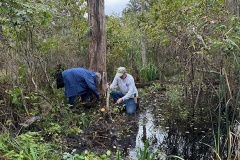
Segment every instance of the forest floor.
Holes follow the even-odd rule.
[[[73,149],[76,149],[76,153],[81,153],[86,150],[96,153],[100,155],[105,153],[109,150],[114,156],[117,151],[120,151],[122,157],[128,157],[128,149],[136,145],[136,136],[138,131],[139,115],[147,109],[145,102],[149,101],[154,101],[154,99],[159,99],[159,95],[162,94],[162,90],[158,93],[154,92],[150,92],[146,93],[140,97],[140,104],[135,113],[131,115],[127,114],[125,110],[120,110],[110,99],[110,107],[108,108],[101,106],[106,106],[106,101],[103,101],[96,106],[88,108],[86,107],[81,108],[82,112],[87,111],[97,111],[94,116],[93,123],[90,127],[86,128],[83,133],[79,135],[73,134],[68,135],[66,144],[67,150],[70,154]],[[144,102],[141,100],[144,99]]]
[[[139,113],[144,109],[138,109],[134,114],[130,115],[126,114],[126,110],[121,110],[112,104],[111,103],[109,109],[101,107],[106,104],[99,103],[96,107],[84,108],[84,110],[98,110],[97,114],[94,115],[93,125],[85,129],[81,135],[73,134],[69,134],[67,137],[67,147],[69,154],[74,149],[76,149],[76,152],[79,153],[83,152],[85,150],[90,151],[96,153],[103,154],[110,150],[113,154],[119,151],[123,154],[127,154],[127,148],[135,145],[136,141],[136,136],[138,129],[138,121]],[[74,113],[77,114],[79,113]]]

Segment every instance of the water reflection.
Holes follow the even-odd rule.
[[[158,152],[156,159],[173,159],[166,156],[172,155],[180,157],[186,160],[196,160],[217,159],[214,151],[216,147],[219,147],[219,156],[223,159],[227,159],[228,149],[227,142],[228,138],[227,134],[225,112],[221,113],[220,121],[219,123],[218,102],[218,98],[209,96],[211,94],[204,94],[199,100],[196,106],[191,103],[179,104],[179,106],[169,106],[164,100],[164,98],[152,94],[153,97],[148,97],[151,101],[147,100],[141,104],[143,108],[138,118],[138,128],[136,128],[137,133],[132,137],[136,144],[128,147],[127,151],[128,159],[135,160],[140,159],[139,151],[144,149],[145,141],[149,140],[149,148],[150,153]],[[220,146],[216,146],[216,138],[218,135],[220,129]],[[235,156],[236,148],[234,148],[236,144],[233,144],[232,152],[232,157]]]
[[[209,129],[212,125],[209,118],[209,114],[202,114],[206,116],[203,116],[196,118],[193,117],[189,119],[182,120],[177,117],[173,110],[170,110],[170,107],[162,105],[161,106],[153,105],[147,105],[150,106],[145,112],[141,113],[139,117],[138,130],[136,137],[136,145],[128,150],[129,155],[130,159],[135,160],[139,159],[139,153],[140,147],[143,151],[144,145],[147,139],[149,140],[149,150],[153,153],[157,151],[158,153],[157,159],[168,159],[163,155],[175,155],[185,159],[191,160],[202,159],[208,159],[212,154],[212,149],[208,146],[214,146],[214,138],[211,129]],[[193,115],[197,116],[198,114]]]
[[[156,126],[154,123],[154,119],[153,115],[150,110],[145,111],[147,112],[141,114],[139,117],[139,125],[138,132],[136,138],[136,145],[135,147],[130,149],[129,151],[129,155],[131,159],[136,160],[134,159],[138,160],[137,155],[141,147],[142,151],[144,149],[144,145],[147,139],[149,140],[149,145],[152,151],[156,152],[158,147],[162,143],[164,136],[166,133],[162,128],[161,126],[156,127]]]

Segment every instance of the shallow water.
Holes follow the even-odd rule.
[[[141,147],[142,151],[143,150],[146,139],[150,140],[149,141],[149,144],[152,149],[153,152],[156,152],[158,147],[163,141],[165,134],[166,136],[166,131],[160,126],[156,126],[154,123],[154,118],[150,110],[148,110],[145,112],[140,114],[139,119],[139,125],[137,134],[136,139],[136,144],[134,148],[130,148],[129,151],[129,157],[130,159],[137,160],[137,154]]]
[[[148,150],[150,154],[157,153],[155,159],[159,160],[172,159],[167,156],[173,155],[180,157],[186,160],[195,160],[216,159],[214,152],[216,135],[219,124],[217,123],[218,111],[217,107],[218,103],[213,103],[210,99],[208,94],[205,103],[203,96],[199,99],[199,102],[196,107],[192,107],[191,103],[187,102],[182,103],[176,106],[172,106],[168,104],[163,94],[159,93],[150,93],[145,96],[143,101],[141,101],[139,110],[133,115],[126,115],[124,111],[110,114],[106,112],[99,119],[95,126],[93,126],[87,131],[85,131],[85,136],[80,137],[83,145],[84,143],[82,150],[86,148],[97,153],[105,154],[107,149],[115,153],[120,150],[121,157],[127,160],[136,160],[141,159],[140,149],[143,151],[147,141],[149,142]],[[221,140],[219,148],[221,149],[220,155],[222,159],[226,159],[227,150],[226,139],[226,124],[224,123],[226,120],[223,115],[220,126],[221,134]],[[116,158],[113,153],[111,157]],[[234,156],[235,152],[233,151],[232,155]]]
[[[213,150],[214,146],[214,135],[213,133],[216,133],[217,127],[217,123],[211,120],[211,116],[214,118],[217,116],[217,112],[211,112],[211,114],[209,110],[205,110],[203,107],[207,108],[203,103],[193,110],[190,108],[193,113],[188,113],[186,118],[184,115],[181,117],[178,116],[184,113],[187,107],[183,106],[176,110],[172,107],[168,106],[164,103],[162,99],[156,99],[152,101],[147,101],[141,105],[145,107],[139,114],[138,129],[135,139],[135,145],[130,146],[128,147],[126,155],[128,155],[126,159],[136,160],[140,159],[139,155],[139,151],[144,149],[144,144],[148,138],[149,144],[148,150],[152,153],[158,152],[155,159],[170,159],[165,155],[173,155],[178,156],[184,159],[193,160],[204,160],[214,156]],[[222,141],[223,145],[226,138],[224,124],[222,124]],[[225,154],[223,150],[222,152],[223,156]],[[225,148],[222,144],[221,148]]]

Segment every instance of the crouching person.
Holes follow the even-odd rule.
[[[87,103],[90,101],[90,97],[92,93],[94,94],[97,99],[97,101],[100,97],[100,95],[98,91],[98,81],[102,79],[100,73],[94,72],[90,70],[88,70],[84,68],[71,68],[59,73],[58,74],[56,78],[57,86],[57,88],[63,88],[64,86],[65,97],[68,97],[71,110],[72,109],[74,109],[75,105],[75,97],[80,95],[83,103]]]
[[[125,105],[127,114],[131,114],[135,113],[138,106],[137,100],[138,94],[137,88],[136,88],[134,79],[131,75],[127,73],[125,67],[120,67],[117,69],[117,73],[114,78],[110,86],[107,83],[106,88],[110,88],[110,96],[113,98],[114,102],[120,106],[121,106]],[[115,89],[119,88],[120,90],[118,91]]]

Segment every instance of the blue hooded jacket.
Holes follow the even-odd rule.
[[[72,69],[68,69],[62,72],[63,80],[64,80],[65,94],[66,97],[79,96],[84,94],[91,90],[98,99],[99,97],[99,93],[97,89],[97,76],[95,72],[88,70],[84,68],[70,68]]]

